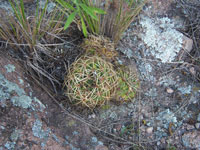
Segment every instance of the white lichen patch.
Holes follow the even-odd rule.
[[[152,75],[153,73],[152,74],[153,70],[152,65],[150,63],[142,62],[144,61],[140,62],[138,66],[138,71],[139,69],[142,80],[148,80],[152,82],[154,82],[156,80],[154,76]]]
[[[15,66],[11,64],[9,64],[3,67],[6,69],[7,73],[14,72],[15,70]]]
[[[174,29],[174,23],[168,18],[167,17],[163,18],[150,19],[149,17],[143,17],[140,22],[144,32],[145,33],[141,34],[141,38],[146,45],[147,45],[148,49],[152,55],[156,58],[162,60],[160,61],[164,63],[168,62],[172,62],[175,58],[181,49],[182,48],[183,38],[183,34]]]
[[[3,107],[7,106],[6,105],[5,101],[9,99],[10,99],[13,105],[19,107],[26,108],[30,108],[35,111],[37,110],[43,111],[45,108],[45,106],[36,98],[35,97],[33,98],[26,94],[26,92],[15,83],[8,81],[0,72],[0,105]],[[15,96],[12,95],[15,94]],[[38,108],[39,105],[39,110]]]
[[[192,90],[192,86],[190,85],[185,85],[187,86],[182,86],[177,89],[183,94],[190,94]]]
[[[22,86],[24,83],[24,82],[19,76],[18,78],[19,82]]]
[[[20,95],[22,96],[15,96],[11,98],[12,103],[16,106],[22,107],[25,108],[29,108],[31,106],[32,102],[32,100],[29,96],[25,95]]]
[[[163,121],[162,122],[164,126],[164,128],[168,129],[168,127],[170,123],[174,123],[174,124],[176,127],[177,119],[174,113],[172,112],[168,109],[167,109],[163,111],[159,113],[160,114],[156,117],[156,121],[157,120]]]
[[[42,139],[46,139],[47,137],[47,140],[51,131],[49,128],[47,130],[43,130],[42,127],[43,126],[41,121],[37,119],[34,123],[33,128],[32,126],[32,131],[34,136],[39,138]]]

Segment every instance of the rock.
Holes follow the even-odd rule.
[[[200,112],[197,117],[197,121],[200,122]]]
[[[189,124],[188,123],[186,127],[188,129],[186,130],[190,130],[194,129],[194,126]]]
[[[87,117],[90,119],[92,118],[93,119],[97,116],[94,114],[92,114]]]
[[[167,93],[171,94],[175,91],[171,88],[167,88],[166,92],[167,90]]]
[[[196,73],[195,69],[193,68],[195,67],[190,67],[192,68],[189,68],[190,73],[193,75],[197,74]]]
[[[0,136],[0,150],[5,149],[26,149],[33,149],[40,150],[38,149],[59,150],[84,149],[90,149],[94,150],[97,145],[101,145],[99,149],[103,149],[107,150],[106,147],[102,147],[103,142],[99,141],[98,142],[96,138],[90,139],[94,136],[90,129],[86,124],[64,114],[62,109],[55,104],[53,102],[49,96],[39,87],[33,83],[30,86],[29,82],[30,78],[27,78],[24,73],[24,69],[13,59],[5,54],[0,53]],[[31,144],[26,141],[30,141],[38,144]],[[64,138],[65,136],[69,138]]]
[[[188,148],[196,149],[200,149],[200,141],[199,143],[200,139],[200,131],[191,131],[193,132],[188,132],[183,135],[182,138],[183,145]]]
[[[183,36],[183,48],[182,46],[183,50],[187,50],[185,51],[190,52],[192,50],[193,44],[193,40],[185,36]]]
[[[195,126],[196,129],[200,129],[200,123],[196,123]]]
[[[153,127],[148,127],[146,130],[147,133],[150,134],[153,132]]]
[[[152,56],[160,60],[164,63],[165,63],[182,60],[180,59],[185,56],[185,54],[191,51],[193,43],[193,41],[178,31],[174,29],[175,27],[175,23],[171,19],[167,17],[159,18],[150,18],[145,16],[144,18],[143,16],[140,22],[141,25],[143,30],[143,34],[140,35],[144,43],[147,47]]]
[[[162,143],[160,141],[157,141],[157,146],[158,146]]]

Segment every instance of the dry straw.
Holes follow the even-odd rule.
[[[90,34],[88,37],[89,38],[85,38],[83,44],[82,42],[81,47],[85,50],[87,55],[96,55],[102,58],[103,58],[108,61],[112,61],[115,60],[116,56],[118,56],[118,53],[115,49],[114,44],[110,39],[103,36],[99,36]]]
[[[86,55],[81,57],[76,61],[74,62],[69,70],[68,74],[65,79],[64,84],[64,85],[67,89],[65,94],[69,97],[72,103],[81,104],[90,108],[94,108],[94,107],[103,105],[105,102],[109,100],[115,95],[117,83],[118,83],[118,78],[117,74],[113,68],[112,64],[97,56],[86,56]]]

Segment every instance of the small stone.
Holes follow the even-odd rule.
[[[172,88],[167,88],[167,93],[172,94],[174,91]]]
[[[89,116],[88,118],[90,119],[93,118],[93,119],[97,116],[94,114],[90,115]]]
[[[200,129],[200,123],[196,123],[195,126],[196,129]]]
[[[195,69],[193,68],[195,67],[191,67],[189,70],[192,75],[195,75],[196,73]]]
[[[92,143],[97,143],[98,141],[97,137],[92,137],[92,141],[91,139]]]
[[[150,134],[153,132],[153,127],[148,127],[146,130],[147,133]]]
[[[188,52],[190,52],[192,50],[193,44],[193,40],[185,36],[183,36],[183,49]]]
[[[157,143],[157,145],[158,147],[161,143],[159,140]]]
[[[200,122],[200,112],[197,117],[197,121]]]
[[[187,130],[191,130],[195,128],[193,127],[195,126],[187,124],[187,128],[186,126]]]

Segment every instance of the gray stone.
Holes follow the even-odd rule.
[[[153,130],[153,127],[148,127],[146,130],[146,131],[148,134],[152,134]]]
[[[200,129],[200,123],[196,123],[195,126],[196,129]]]
[[[187,124],[187,128],[186,126],[187,130],[191,130],[195,128],[193,127],[195,126]]]
[[[200,112],[197,117],[197,121],[200,122]]]
[[[166,92],[167,90],[167,93],[171,94],[175,91],[171,88],[167,88]]]

